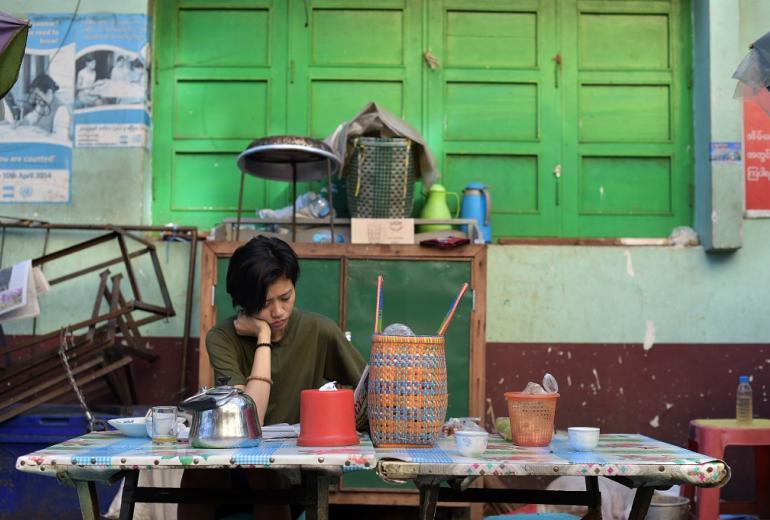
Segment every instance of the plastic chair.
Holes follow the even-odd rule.
[[[697,419],[690,422],[688,449],[723,460],[726,447],[731,445],[754,446],[756,482],[756,498],[754,502],[725,502],[720,504],[720,488],[696,488],[695,493],[696,501],[694,505],[695,515],[698,520],[704,519],[713,520],[719,518],[720,512],[731,513],[749,513],[758,514],[763,518],[770,517],[770,419],[754,419],[750,425],[738,425],[734,419]],[[692,486],[682,486],[683,494],[692,500],[693,496]]]

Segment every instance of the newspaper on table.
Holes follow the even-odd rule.
[[[0,270],[0,324],[14,320],[38,316],[40,312],[38,296],[48,291],[50,287],[39,267],[33,267],[30,259],[11,266]]]
[[[367,364],[364,369],[357,385],[354,391],[354,411],[357,424],[360,424],[361,420],[366,419],[367,406],[366,408],[368,393],[369,364]]]

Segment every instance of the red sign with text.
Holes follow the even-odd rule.
[[[754,99],[744,99],[743,108],[744,130],[744,144],[745,186],[746,210],[770,210],[770,115],[763,109],[762,96]]]

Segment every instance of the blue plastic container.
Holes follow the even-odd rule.
[[[18,457],[86,433],[88,424],[79,406],[68,405],[43,405],[0,424],[0,518],[21,518],[28,520],[41,518],[82,519],[76,490],[59,483],[55,477],[20,472],[14,468]],[[111,486],[97,484],[100,508],[105,513],[119,488],[119,482]],[[97,414],[97,418],[104,420],[118,416]]]
[[[491,214],[491,199],[488,187],[478,182],[471,182],[464,188],[460,214],[460,218],[465,219],[475,219],[483,238],[486,243],[490,243],[492,239],[492,234],[490,218]],[[468,234],[468,225],[463,225],[460,229]]]

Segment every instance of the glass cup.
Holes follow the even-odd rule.
[[[152,408],[152,442],[156,444],[172,444],[176,443],[177,437],[177,408],[174,406],[156,406]]]

